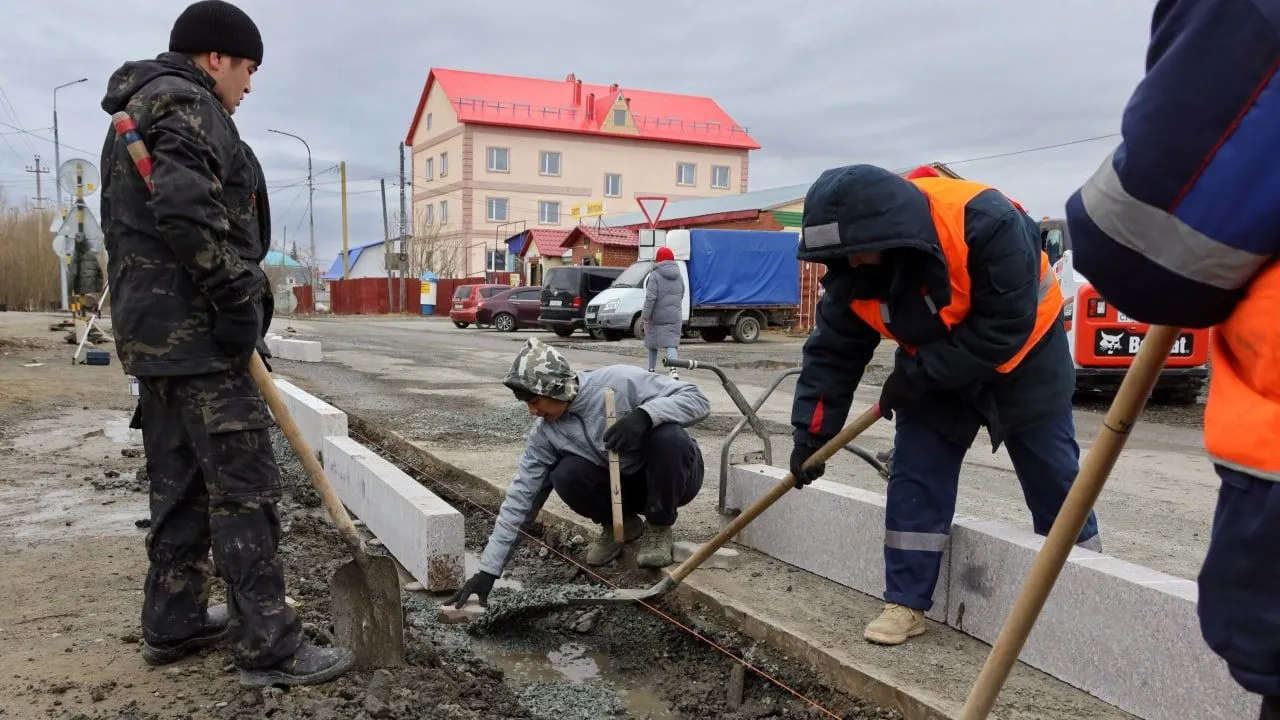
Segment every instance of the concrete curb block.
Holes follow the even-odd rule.
[[[343,503],[364,520],[366,526],[420,583],[431,593],[456,589],[464,583],[464,520],[462,514],[389,462],[351,438],[343,436],[324,438],[324,469]]]
[[[306,392],[286,380],[276,379],[274,381],[284,398],[289,412],[300,429],[306,441],[316,453],[321,453],[325,437],[331,436],[346,437],[348,433],[348,419],[346,413]]]
[[[1077,547],[1072,553],[1021,654],[1020,660],[1144,720],[1171,720],[1194,717],[1257,717],[1260,700],[1239,687],[1229,676],[1224,662],[1210,651],[1201,637],[1196,610],[1196,583]],[[800,491],[789,493],[738,535],[741,544],[874,597],[883,593],[884,495],[820,480]],[[985,642],[994,643],[1043,542],[1042,537],[995,522],[956,517],[930,616]],[[785,471],[765,465],[731,466],[726,498],[730,507],[744,507],[786,475]],[[796,527],[823,528],[823,532],[797,533]]]
[[[321,362],[323,358],[321,342],[311,341],[277,338],[273,347],[269,340],[268,347],[274,357],[287,360],[317,363]]]
[[[736,540],[741,544],[873,597],[881,597],[884,591],[884,558],[883,551],[885,500],[883,495],[819,479],[802,489],[789,492],[743,530]],[[786,471],[766,465],[730,466],[729,485],[726,492],[726,506],[732,508],[745,508],[788,475]],[[934,606],[925,615],[931,619],[946,623],[950,572],[948,554],[944,552],[941,572],[934,595]],[[809,528],[800,533],[796,528]]]

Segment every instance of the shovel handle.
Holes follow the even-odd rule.
[[[1180,335],[1180,329],[1166,326],[1151,326],[1132,364],[1126,373],[1109,409],[1098,436],[1087,453],[1066,498],[978,677],[962,710],[962,720],[982,720],[987,718],[1033,627],[1108,477],[1160,374],[1174,343]]]
[[[288,409],[261,357],[255,348],[250,359],[250,371],[277,424],[299,458],[330,516],[341,535],[355,550],[360,550],[362,546],[359,536],[345,507],[330,483],[323,469]]]
[[[608,455],[608,462],[613,534],[616,542],[623,543],[625,538],[621,488],[620,465],[619,457],[616,451],[609,450]],[[605,389],[604,396],[606,423],[606,428],[612,428],[616,421],[616,403],[615,394],[612,389]]]
[[[671,572],[670,579],[675,583],[681,582],[708,558],[729,541],[751,522],[795,486],[795,476],[789,471],[785,478],[777,483],[766,493],[745,509],[709,541],[701,545],[690,557]],[[814,452],[802,466],[808,468],[815,464],[825,462],[881,418],[880,408],[877,404],[853,420],[838,434]]]

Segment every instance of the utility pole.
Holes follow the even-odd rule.
[[[44,210],[44,199],[42,193],[42,185],[41,178],[42,174],[51,172],[47,167],[41,167],[40,162],[40,155],[34,155],[35,167],[27,166],[26,171],[30,173],[34,173],[36,177],[36,190],[35,205],[37,210]]]
[[[341,160],[340,165],[341,206],[342,244],[343,268],[343,280],[348,279],[349,272],[348,239],[347,189],[346,186],[346,162]]]
[[[384,253],[386,268],[388,297],[389,305],[389,313],[396,313],[395,306],[391,265],[390,261],[392,248],[390,241],[390,234],[385,184],[385,178],[380,179],[382,206],[382,213],[384,228]]]
[[[300,136],[274,129],[267,129],[271,132],[291,137],[300,141],[306,147],[308,167],[308,211],[310,242],[309,252],[310,258],[307,264],[307,274],[308,284],[315,286],[314,269],[318,259],[316,255],[314,229],[314,215],[313,211],[314,189],[311,152],[308,143]]]
[[[57,91],[63,88],[81,83],[87,82],[89,78],[82,78],[55,87],[53,91],[53,126],[55,150],[55,164],[61,172],[59,129],[57,107]],[[57,191],[57,209],[60,215],[62,214],[62,189],[60,183],[55,183]]]
[[[405,256],[405,263],[401,265],[400,278],[400,308],[402,313],[406,307],[406,276],[410,257],[407,236],[406,185],[405,178],[405,144],[401,141],[398,147],[399,151],[400,163],[399,179],[400,183],[400,230],[401,250]]]

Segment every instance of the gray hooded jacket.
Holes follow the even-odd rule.
[[[663,261],[657,263],[646,281],[646,297],[642,308],[641,319],[650,321],[645,331],[645,344],[647,348],[660,349],[671,347],[679,347],[682,325],[682,304],[685,288],[679,265],[676,261]]]
[[[535,419],[518,471],[502,503],[495,527],[480,558],[479,569],[499,577],[520,542],[520,529],[529,530],[552,491],[550,471],[565,455],[576,455],[606,468],[608,460],[603,438],[606,427],[604,389],[613,388],[618,418],[637,408],[651,416],[654,426],[672,421],[687,427],[701,421],[710,415],[710,401],[697,386],[627,365],[612,365],[575,373],[560,353],[536,339],[530,339],[517,357],[504,385],[571,402],[565,413],[555,421]],[[637,453],[622,453],[619,460],[622,473],[638,472],[644,465],[644,457]]]

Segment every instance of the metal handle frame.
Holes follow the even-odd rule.
[[[712,363],[691,359],[671,360],[663,357],[663,366],[691,370],[706,369],[716,374],[730,398],[741,413],[743,417],[728,434],[722,444],[719,463],[720,475],[717,509],[720,514],[735,514],[738,508],[726,509],[726,499],[731,447],[748,424],[762,443],[765,464],[773,465],[771,440],[757,412],[787,377],[800,375],[801,367],[789,368],[776,374],[767,389],[752,403],[748,403],[737,386],[720,367]],[[853,443],[842,447],[871,465],[881,477],[887,480],[889,476],[889,469],[875,457],[874,453]]]

